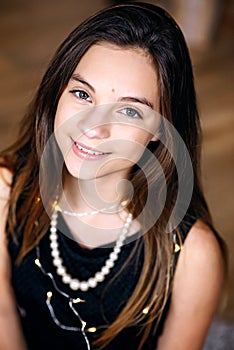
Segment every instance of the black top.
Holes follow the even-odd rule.
[[[123,246],[119,257],[110,273],[103,282],[85,292],[72,290],[61,282],[61,277],[56,274],[56,270],[52,263],[50,243],[48,232],[40,242],[38,246],[27,254],[19,266],[14,264],[21,245],[13,242],[11,237],[9,241],[9,248],[12,264],[12,283],[19,308],[23,329],[29,350],[50,349],[88,350],[86,342],[81,330],[81,323],[75,312],[77,311],[82,319],[86,322],[85,333],[91,343],[101,331],[116,319],[135,289],[142,267],[144,258],[143,239],[140,237]],[[69,274],[81,281],[86,280],[101,269],[113,248],[96,248],[91,250],[83,249],[77,243],[58,231],[61,256]],[[139,328],[133,327],[124,330],[104,349],[109,350],[126,349],[130,346],[132,350],[138,349],[139,341]],[[156,349],[158,335],[147,342],[143,350]],[[195,220],[191,220],[186,225],[182,223],[181,228],[184,239]],[[72,298],[79,298],[86,301],[81,303],[73,304],[74,312],[69,306],[69,299],[66,294]],[[51,311],[46,303],[48,291],[52,291],[51,306]],[[35,264],[35,260],[40,255],[41,268]],[[94,333],[87,331],[93,326],[98,330]],[[120,269],[129,258],[128,264],[122,270]],[[48,277],[45,272],[50,273],[53,278]],[[91,344],[92,350],[97,348]]]

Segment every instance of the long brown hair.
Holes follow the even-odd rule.
[[[123,47],[137,47],[146,51],[152,58],[157,71],[160,91],[160,112],[175,128],[181,136],[188,151],[193,167],[193,188],[191,200],[187,212],[201,219],[212,227],[210,215],[200,186],[200,127],[195,94],[192,69],[188,51],[182,32],[167,12],[159,7],[144,3],[131,3],[106,9],[91,17],[76,28],[59,47],[46,72],[35,96],[22,123],[18,140],[1,155],[4,160],[2,164],[12,170],[14,175],[11,195],[7,228],[10,235],[13,231],[24,236],[19,261],[34,247],[47,232],[50,220],[40,200],[39,172],[40,162],[45,146],[53,131],[54,119],[59,99],[82,56],[95,43],[103,41]],[[150,333],[154,333],[156,329],[155,319],[160,318],[171,291],[173,273],[174,253],[171,235],[166,233],[167,223],[172,213],[178,192],[178,176],[173,158],[163,142],[149,144],[150,151],[155,154],[163,170],[167,187],[166,200],[161,214],[157,221],[144,236],[144,264],[140,278],[133,294],[118,317],[103,334],[98,341],[100,348],[112,340],[123,328],[139,323],[144,324],[140,349]],[[151,165],[150,180],[147,182],[142,170],[135,165],[131,173],[130,178],[134,187],[134,195],[129,207],[134,217],[138,216],[144,208],[149,191],[155,191],[151,202],[152,212],[147,215],[154,215],[153,210],[161,204],[159,198],[160,188],[157,175]],[[47,188],[48,201],[55,198],[57,180],[56,175],[56,159],[52,158],[54,163],[50,165],[53,170],[54,185]],[[148,313],[145,319],[142,311],[147,305]],[[46,177],[49,170],[42,168],[42,174]],[[183,207],[182,199],[177,206]],[[168,141],[171,135],[164,134]],[[184,155],[180,155],[182,164]]]

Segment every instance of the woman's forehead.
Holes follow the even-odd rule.
[[[93,90],[100,89],[117,94],[144,95],[148,99],[155,100],[158,95],[157,72],[150,56],[143,49],[136,47],[130,47],[124,48],[106,42],[97,44],[91,46],[81,59],[76,68],[72,76],[72,79],[80,75],[84,81],[93,87]],[[153,105],[156,101],[152,101]]]

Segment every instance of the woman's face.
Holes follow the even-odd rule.
[[[148,143],[157,139],[155,135],[159,122],[159,118],[156,112],[159,110],[159,94],[157,80],[157,73],[149,55],[139,48],[129,48],[125,49],[108,43],[102,43],[92,46],[81,59],[59,101],[54,123],[56,139],[63,154],[65,163],[68,171],[72,176],[82,179],[89,179],[114,174],[126,177],[130,169],[140,158]]]

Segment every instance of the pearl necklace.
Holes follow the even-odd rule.
[[[95,215],[99,213],[107,213],[114,209],[118,209],[116,205],[109,206],[111,207],[106,207],[88,212],[79,213],[75,212],[72,212],[62,209],[58,203],[56,202],[54,205],[56,211],[59,211],[66,215],[74,217],[83,217]],[[120,203],[120,208],[119,206],[118,211],[122,211],[126,206],[128,204],[128,200],[125,200]]]
[[[51,253],[53,260],[53,264],[56,268],[57,273],[62,279],[62,283],[69,285],[70,288],[75,291],[79,289],[84,292],[91,288],[95,288],[99,282],[103,282],[105,278],[110,272],[110,271],[114,266],[125,240],[129,230],[132,220],[132,215],[133,214],[129,213],[126,220],[121,233],[117,241],[116,242],[113,250],[110,254],[103,267],[92,277],[91,277],[86,281],[80,281],[67,273],[66,269],[63,265],[63,261],[60,255],[58,239],[57,230],[58,209],[55,202],[54,211],[52,217],[50,228],[50,241]]]

